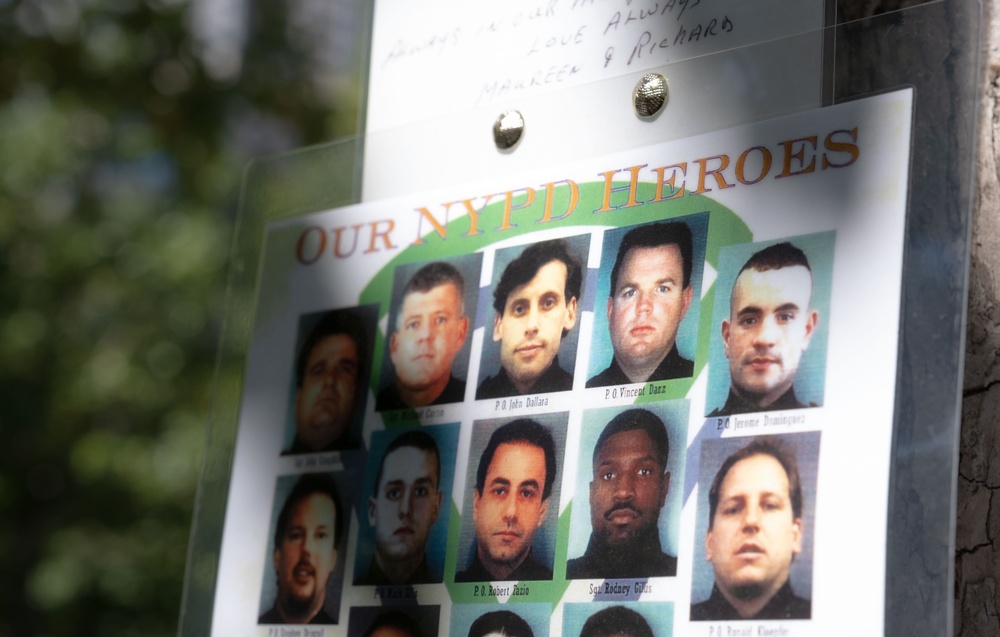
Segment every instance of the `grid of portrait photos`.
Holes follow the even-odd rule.
[[[608,172],[564,169],[606,177],[511,198],[451,218],[400,199],[277,222],[269,228],[237,442],[216,604],[217,632],[243,621],[259,635],[314,637],[544,637],[797,636],[825,634],[837,623],[829,590],[850,570],[838,557],[842,540],[858,545],[873,565],[885,561],[880,534],[829,526],[838,515],[863,515],[876,530],[885,527],[893,399],[884,389],[895,379],[897,354],[891,335],[899,309],[906,175],[891,166],[906,155],[909,120],[881,115],[908,113],[909,92],[833,107],[834,124],[809,113],[657,148],[653,154],[728,152],[741,189],[689,197],[660,170],[645,182],[626,179],[644,166]],[[873,576],[858,626],[881,626],[881,582]],[[689,189],[726,182],[721,168],[688,180]],[[531,223],[511,212],[533,199],[545,222]],[[881,305],[861,322],[847,316],[874,298]],[[804,136],[819,123],[832,129],[825,138]],[[879,252],[879,268],[854,256]],[[854,198],[816,197],[849,188]],[[819,156],[801,155],[814,138]],[[793,140],[763,147],[757,138]],[[755,171],[780,173],[767,183]]]
[[[694,621],[809,619],[819,431],[778,434],[757,424],[803,422],[809,409],[823,404],[826,342],[835,232],[724,246],[719,253],[711,295],[704,290],[710,213],[706,211],[668,219],[513,245],[444,259],[398,264],[389,294],[378,304],[311,312],[300,317],[280,455],[294,457],[298,471],[277,478],[260,600],[258,624],[347,625],[347,635],[545,636],[553,634],[669,636],[675,614]],[[691,383],[709,367],[702,438],[689,446]],[[696,481],[700,485],[695,538],[681,538],[680,512]],[[691,569],[689,593],[677,585],[679,564]],[[747,428],[753,435],[722,436],[731,428]]]

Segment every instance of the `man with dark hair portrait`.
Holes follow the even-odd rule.
[[[379,615],[372,623],[364,633],[362,637],[423,637],[423,633],[417,621],[409,615],[399,610],[392,610]]]
[[[676,345],[677,331],[692,301],[693,240],[689,225],[680,221],[648,224],[631,229],[622,239],[611,274],[607,311],[613,356],[609,367],[592,378],[586,384],[587,388],[690,377],[695,367],[692,361],[681,356]]]
[[[455,582],[545,580],[552,579],[552,570],[532,557],[532,544],[535,534],[544,521],[556,473],[555,442],[549,430],[534,420],[518,419],[504,425],[493,432],[479,462],[473,496],[473,517],[476,539],[476,554],[468,569],[456,574]]]
[[[336,566],[344,516],[334,480],[328,474],[302,474],[293,487],[280,510],[274,534],[273,566],[275,571],[277,592],[273,607],[257,619],[259,624],[336,624],[337,620],[324,611],[328,581]]]
[[[493,340],[500,343],[500,368],[497,374],[486,378],[477,389],[476,399],[498,398],[521,394],[566,391],[572,388],[573,375],[559,366],[558,353],[562,340],[576,324],[582,276],[579,260],[570,253],[566,240],[556,239],[530,245],[515,259],[507,265],[493,291],[493,306],[496,313],[493,329]]]
[[[368,332],[361,318],[352,310],[336,310],[327,313],[312,329],[299,351],[296,369],[295,419],[296,433],[293,443],[284,454],[294,454],[342,449],[350,443],[349,429],[355,417],[355,412],[364,385],[362,373],[368,359]]]
[[[406,283],[397,310],[395,325],[389,339],[389,354],[395,373],[395,381],[378,394],[377,405],[379,410],[399,409],[458,402],[464,400],[466,382],[452,375],[452,363],[464,344],[467,336],[469,321],[464,308],[464,279],[456,267],[444,262],[434,262],[421,267]]]
[[[624,606],[613,606],[594,613],[587,619],[580,633],[580,637],[654,637],[652,630],[645,618],[637,612]]]
[[[818,322],[818,311],[810,310],[813,284],[812,271],[806,253],[787,241],[763,249],[752,255],[739,272],[731,293],[729,319],[723,321],[721,328],[726,356],[729,362],[731,385],[726,404],[708,415],[712,417],[766,410],[795,409],[805,407],[796,397],[793,386],[801,358],[808,347]]]
[[[658,525],[660,514],[669,490],[670,474],[666,471],[669,449],[666,427],[661,419],[650,411],[636,408],[624,411],[613,418],[602,431],[594,448],[592,461],[593,479],[590,484],[591,535],[584,555],[567,561],[567,579],[597,578],[606,579],[641,578],[676,575],[676,558],[663,552],[661,548]]]
[[[691,606],[691,621],[755,619],[809,619],[811,614],[811,601],[796,596],[789,580],[791,563],[802,547],[803,518],[803,498],[798,466],[794,455],[777,440],[759,437],[726,458],[713,480],[709,492],[709,524],[705,540],[706,558],[713,566],[715,580],[709,600]]]
[[[467,637],[535,637],[529,624],[520,616],[509,610],[499,610],[486,613],[475,620],[470,627]]]
[[[440,454],[435,440],[428,433],[412,429],[392,440],[381,459],[376,477],[375,492],[368,500],[368,520],[374,531],[376,545],[368,572],[357,581],[358,585],[407,585],[439,582],[429,571],[426,555],[426,547],[431,530],[438,517],[442,501],[440,486]]]

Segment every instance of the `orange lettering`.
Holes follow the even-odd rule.
[[[538,223],[559,220],[566,218],[575,210],[579,200],[579,187],[574,181],[566,179],[561,181],[544,184],[546,192],[545,205],[543,216]],[[551,217],[554,195],[554,191],[557,184],[567,184],[569,187],[569,200],[566,212],[558,217]]]
[[[310,226],[304,230],[297,241],[296,250],[296,256],[299,262],[305,265],[310,265],[318,260],[322,255],[325,249],[326,239],[326,234],[323,229],[317,226]],[[315,234],[318,239],[318,245],[312,258],[305,258],[304,253],[306,242],[310,234]]]
[[[813,154],[807,166],[804,155],[806,146],[805,142],[811,144],[812,150],[815,151],[817,146],[817,136],[810,136],[808,137],[780,142],[785,148],[782,173],[775,177],[780,178],[814,172],[815,168],[815,157]],[[793,172],[791,168],[792,159],[797,159],[799,166],[804,166],[804,168]],[[804,142],[797,152],[793,152],[794,144]]]
[[[394,249],[397,247],[392,245],[389,234],[394,228],[394,221],[389,219],[369,223],[371,226],[371,238],[369,247],[365,254],[371,253],[377,251],[376,244],[376,240],[381,237],[384,243],[385,249]],[[380,224],[387,224],[386,230],[381,231],[377,230]],[[357,229],[359,226],[355,226]]]
[[[733,185],[727,183],[721,172],[729,166],[729,157],[726,155],[719,155],[695,160],[700,166],[698,189],[692,194],[701,194],[712,190],[704,185],[709,174],[715,178],[717,188],[720,190],[733,187]],[[710,170],[707,167],[709,160],[719,160],[720,164],[718,168]]]
[[[755,146],[743,152],[737,161],[735,170],[738,181],[745,185],[751,185],[759,182],[767,175],[770,170],[772,163],[772,156],[770,152],[766,147],[760,146]],[[752,180],[746,180],[744,171],[746,159],[752,151],[760,151],[762,158],[762,165],[760,173],[758,177]]]
[[[675,199],[684,196],[685,192],[685,182],[682,180],[679,190],[676,185],[676,179],[678,171],[682,177],[686,176],[687,162],[683,162],[678,164],[653,169],[657,174],[657,179],[656,192],[654,197],[649,203],[665,200]],[[663,195],[663,185],[669,185],[671,194],[665,197]],[[672,169],[670,178],[665,180],[664,178],[666,171]]]
[[[638,179],[639,171],[647,165],[645,164],[641,165],[619,170],[608,171],[601,174],[605,177],[605,185],[603,201],[600,209],[594,211],[595,213],[608,212],[617,209],[637,206],[642,204],[636,200]],[[613,187],[613,175],[622,170],[629,170],[631,174],[630,183],[626,186]],[[611,207],[610,200],[612,192],[624,191],[629,190],[629,198],[627,203],[621,206]]]
[[[844,163],[835,163],[829,160],[826,153],[823,153],[822,162],[822,168],[825,169],[831,167],[836,168],[840,168],[848,166],[852,164],[859,158],[860,150],[856,143],[858,138],[858,127],[848,130],[844,129],[831,132],[826,137],[824,143],[825,149],[832,152],[849,153],[850,159]],[[847,134],[850,138],[852,142],[839,142],[834,140],[834,136],[842,133]]]

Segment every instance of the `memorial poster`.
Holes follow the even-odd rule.
[[[887,507],[913,93],[905,90],[517,175],[310,214],[269,224],[265,237],[216,589],[212,634],[364,636],[393,632],[421,637],[607,635],[768,635],[879,634],[882,630]]]

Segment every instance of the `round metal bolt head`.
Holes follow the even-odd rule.
[[[499,116],[494,124],[493,130],[495,142],[498,149],[503,150],[508,150],[518,143],[522,135],[524,127],[524,120],[520,112],[516,110],[509,110],[504,112]]]
[[[633,90],[633,105],[638,116],[644,118],[652,118],[661,110],[668,100],[667,80],[661,75],[654,73],[648,73],[642,77]]]

